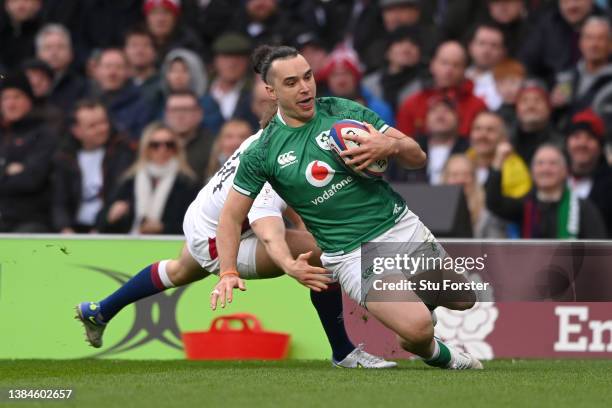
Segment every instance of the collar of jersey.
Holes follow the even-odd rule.
[[[288,126],[280,113],[280,109],[278,109],[276,115],[276,119],[279,125],[287,129],[292,130],[299,130],[307,128],[308,126],[312,126],[312,125],[316,120],[318,115],[318,111],[316,105],[316,100],[315,103],[315,113],[311,120],[304,124],[300,126],[296,127]]]

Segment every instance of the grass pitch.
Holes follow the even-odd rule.
[[[429,368],[420,362],[402,362],[399,368],[391,370],[360,370],[334,369],[325,361],[241,362],[139,361],[111,360],[18,360],[0,360],[0,406],[83,407],[207,407],[336,407],[471,407],[609,407],[612,400],[612,361],[595,360],[585,361],[572,360],[556,361],[531,360],[486,362],[484,371],[455,372]],[[7,389],[74,389],[74,395],[70,401],[9,402]]]

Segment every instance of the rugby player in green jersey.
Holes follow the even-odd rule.
[[[354,102],[338,98],[316,98],[316,87],[312,70],[306,60],[294,48],[262,46],[254,52],[254,70],[262,76],[269,96],[278,103],[278,112],[265,129],[259,139],[244,152],[233,185],[221,214],[217,232],[217,243],[220,259],[221,278],[211,296],[211,306],[214,310],[218,302],[231,302],[233,288],[245,288],[238,274],[236,262],[240,239],[241,225],[258,194],[266,182],[298,213],[322,250],[321,263],[340,283],[344,291],[353,299],[365,307],[381,322],[396,333],[404,349],[423,358],[427,364],[441,368],[458,369],[480,369],[482,365],[476,358],[449,345],[434,337],[432,316],[427,306],[414,291],[406,290],[393,295],[393,301],[372,295],[371,276],[362,276],[361,259],[361,244],[367,242],[406,242],[409,254],[444,257],[445,252],[429,231],[407,207],[405,201],[383,180],[360,178],[336,160],[326,140],[329,129],[339,120],[350,119],[364,122],[373,136],[366,138],[353,137],[361,145],[345,152],[362,169],[377,159],[392,157],[407,168],[420,168],[426,163],[426,155],[414,140],[386,124],[373,112]],[[437,293],[435,305],[461,310],[470,308],[474,302],[472,298],[446,302]],[[296,261],[288,256],[276,261],[283,270]],[[398,274],[384,277],[390,284],[399,279]]]

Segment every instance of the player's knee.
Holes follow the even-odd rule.
[[[167,268],[168,276],[170,280],[174,286],[182,286],[191,283],[200,279],[204,276],[198,276],[191,271],[190,268],[178,260],[172,260],[168,262]]]

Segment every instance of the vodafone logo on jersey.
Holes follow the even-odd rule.
[[[312,185],[316,187],[323,187],[330,183],[334,175],[335,171],[331,166],[326,163],[322,161],[312,161],[307,166],[305,175],[308,182]]]

